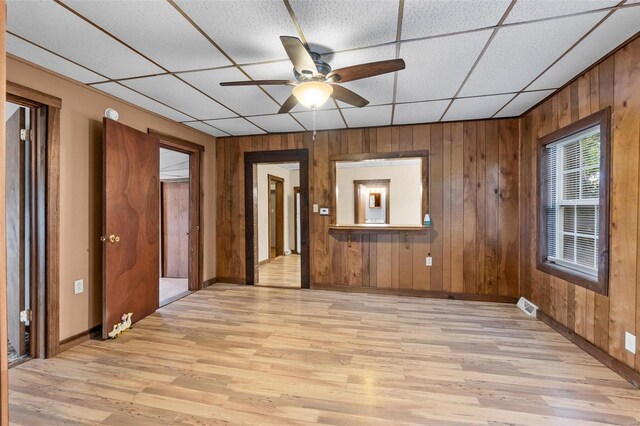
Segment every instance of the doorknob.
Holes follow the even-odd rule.
[[[112,234],[109,237],[103,236],[100,237],[100,240],[103,242],[109,241],[111,244],[116,243],[120,241],[120,237]]]

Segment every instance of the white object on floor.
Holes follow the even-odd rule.
[[[122,332],[120,323],[113,325],[113,329],[112,331],[108,333],[108,336],[113,339],[117,337],[120,334],[121,330]]]
[[[520,309],[526,314],[531,317],[536,318],[537,312],[538,307],[522,296],[517,303],[518,308]]]

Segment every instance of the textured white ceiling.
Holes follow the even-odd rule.
[[[510,0],[379,0],[351,0],[338,3],[327,0],[289,0],[290,10],[284,0],[228,0],[204,1],[182,0],[58,0],[7,0],[7,52],[166,117],[215,136],[270,133],[310,130],[313,126],[313,113],[299,105],[286,115],[275,114],[291,92],[291,86],[219,87],[221,81],[256,79],[293,79],[292,67],[278,37],[284,35],[301,37],[334,68],[400,57],[407,63],[405,71],[347,83],[346,87],[371,101],[365,109],[355,109],[341,102],[328,102],[316,112],[316,129],[326,129],[517,116],[546,97],[638,32],[640,4],[633,0],[616,9],[617,0],[519,0],[511,5]]]

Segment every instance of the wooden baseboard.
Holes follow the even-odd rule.
[[[381,294],[385,294],[405,296],[456,300],[477,301],[507,303],[517,303],[517,297],[493,295],[485,295],[461,293],[440,292],[419,290],[401,289],[378,288],[372,287],[357,287],[332,285],[312,284],[310,289],[321,290],[338,291],[358,293]]]
[[[270,258],[268,258],[264,260],[259,262],[258,265],[258,266],[262,266],[268,263],[273,259]]]
[[[217,281],[217,277],[212,277],[214,278],[211,278],[202,282],[202,284],[201,288],[203,289],[208,287],[211,285],[215,284]]]
[[[581,336],[558,322],[542,311],[538,309],[537,314],[537,318],[543,322],[580,348],[596,359],[626,380],[634,386],[640,389],[640,372],[633,369],[622,362],[616,359]]]
[[[90,329],[64,339],[59,342],[59,353],[71,348],[89,339],[99,337],[101,333],[102,324],[95,326]]]
[[[217,283],[239,284],[243,285],[246,284],[246,280],[243,278],[220,277],[219,277],[217,277],[216,282]]]

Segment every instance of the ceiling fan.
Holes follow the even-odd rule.
[[[220,86],[284,85],[293,87],[292,93],[277,113],[288,113],[298,102],[309,108],[315,108],[327,101],[329,97],[357,107],[365,107],[369,102],[354,92],[337,84],[384,74],[401,70],[405,68],[405,63],[402,59],[388,60],[363,64],[332,70],[330,65],[321,59],[321,55],[314,52],[310,52],[298,37],[282,36],[280,38],[285,50],[294,66],[294,74],[295,80],[266,80],[222,82]]]

